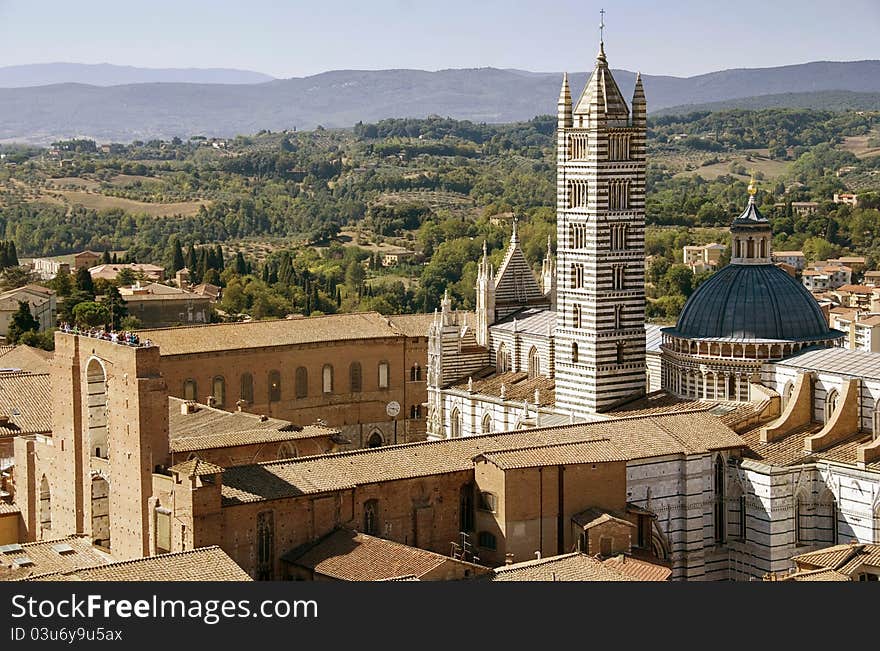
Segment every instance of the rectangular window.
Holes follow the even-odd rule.
[[[380,389],[387,389],[389,386],[389,364],[386,362],[380,362],[378,369],[378,384]]]
[[[170,517],[170,513],[164,509],[160,511],[157,507],[156,514],[156,549],[157,553],[167,553],[171,551]]]

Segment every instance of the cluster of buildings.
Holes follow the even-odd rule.
[[[646,99],[639,77],[630,103],[622,97],[601,44],[593,73],[576,103],[564,78],[557,108],[557,243],[535,275],[520,246],[515,220],[503,262],[496,271],[485,252],[479,263],[474,312],[455,311],[447,296],[433,315],[385,316],[371,313],[141,330],[142,345],[133,347],[59,331],[47,371],[35,361],[0,380],[1,441],[12,441],[0,488],[0,579],[106,578],[143,577],[191,576],[193,563],[212,564],[203,578],[319,580],[805,580],[823,574],[842,580],[875,580],[880,532],[880,354],[843,348],[846,333],[831,326],[812,293],[773,261],[771,227],[754,202],[754,187],[731,225],[731,261],[695,290],[674,327],[645,325],[644,261]]]

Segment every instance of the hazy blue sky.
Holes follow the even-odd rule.
[[[437,0],[338,0],[334,1],[262,0],[0,0],[0,65],[61,61],[92,63],[106,62],[147,67],[233,67],[261,71],[278,77],[301,76],[334,69],[513,67],[537,71],[584,70],[591,67],[598,40],[599,7],[606,7],[606,47],[611,66],[655,74],[690,75],[733,67],[765,67],[817,60],[880,59],[880,0],[739,0],[735,2],[711,0],[631,0],[594,2],[589,0]]]

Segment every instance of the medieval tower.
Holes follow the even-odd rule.
[[[585,417],[645,392],[644,265],[646,103],[640,75],[637,80],[630,110],[611,74],[602,41],[593,71],[577,104],[573,105],[566,74],[558,102],[557,155],[557,253],[556,406],[562,412]]]

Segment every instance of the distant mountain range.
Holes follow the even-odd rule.
[[[274,78],[262,73],[244,70],[217,68],[170,68],[158,69],[108,64],[48,63],[0,67],[0,88],[14,88],[40,86],[53,84],[76,83],[100,86],[109,86],[145,83],[197,83],[220,84],[251,84],[270,81]]]
[[[430,72],[417,70],[333,71],[308,77],[245,83],[174,83],[130,83],[107,86],[67,83],[19,88],[0,88],[0,142],[17,141],[47,143],[59,138],[90,137],[102,142],[198,135],[219,136],[253,133],[262,129],[310,129],[320,124],[326,127],[348,127],[359,121],[369,122],[389,117],[421,117],[439,115],[481,122],[511,122],[554,113],[562,74],[481,68]],[[808,101],[832,100],[835,108],[863,108],[867,93],[880,93],[880,61],[820,62],[772,68],[727,70],[688,78],[643,75],[649,112],[689,111],[710,105],[727,106],[733,99],[755,109],[764,106],[802,106]],[[635,73],[617,69],[613,73],[625,96],[631,95]],[[578,96],[586,81],[587,72],[570,74],[573,95]],[[260,74],[226,70],[230,74]]]

